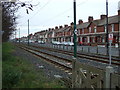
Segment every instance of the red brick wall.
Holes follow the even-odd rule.
[[[97,28],[97,32],[96,30],[97,33],[102,32],[104,32],[104,26],[100,26],[98,27]]]
[[[119,26],[118,28],[119,24],[114,24],[114,31],[118,31],[119,30]]]

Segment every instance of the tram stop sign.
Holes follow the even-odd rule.
[[[113,38],[113,34],[109,34],[109,39],[108,37],[109,42],[111,42],[112,44]]]

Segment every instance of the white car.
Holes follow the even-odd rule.
[[[57,44],[58,45],[62,43],[56,41],[52,41],[52,44]]]
[[[42,41],[38,41],[38,43],[44,44],[46,42]]]
[[[62,42],[63,45],[70,45],[71,46],[75,44],[72,42]]]
[[[75,44],[72,42],[68,42],[67,41],[68,45],[73,46]]]

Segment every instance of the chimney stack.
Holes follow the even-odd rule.
[[[51,28],[49,28],[49,31],[51,31]]]
[[[56,26],[55,29],[58,29],[58,26]]]
[[[69,25],[65,24],[64,27],[67,27]]]
[[[78,22],[78,24],[82,24],[84,22],[80,19]]]
[[[59,26],[60,29],[64,27],[60,26]]]
[[[72,26],[75,24],[72,22],[69,24]]]
[[[108,16],[106,15],[102,15],[100,16],[101,20],[106,18]]]
[[[88,22],[92,22],[93,20],[93,16],[89,16],[88,18]]]
[[[54,30],[54,28],[51,29]]]
[[[118,10],[118,16],[120,16],[120,10]]]

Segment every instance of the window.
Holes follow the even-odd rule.
[[[107,29],[106,31],[106,24],[104,27],[104,31],[106,34]]]
[[[91,33],[91,27],[89,27],[89,33]]]
[[[84,34],[84,29],[82,29],[82,34]]]
[[[102,42],[104,43],[105,42],[105,38],[103,36],[102,38]]]
[[[110,25],[112,26],[112,32],[114,32],[114,24]]]
[[[94,33],[96,33],[97,29],[95,25],[94,29]]]

